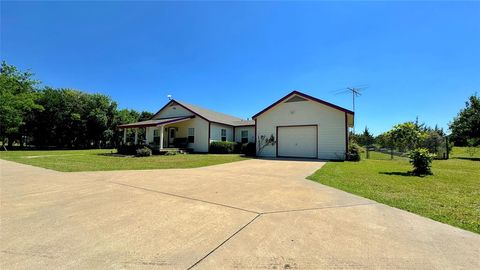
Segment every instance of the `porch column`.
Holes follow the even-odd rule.
[[[135,128],[135,132],[134,143],[136,145],[138,141],[138,128]]]
[[[123,143],[126,144],[126,138],[127,130],[125,127],[123,130]]]
[[[161,124],[159,133],[160,137],[160,144],[159,146],[161,151],[163,148],[164,132],[164,125],[162,125]]]
[[[148,130],[149,132],[149,127],[145,127],[145,144],[148,145],[149,143],[149,135],[147,134],[149,134]]]

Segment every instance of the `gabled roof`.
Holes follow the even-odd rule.
[[[333,108],[339,110],[348,114],[354,115],[354,112],[344,108],[325,101],[311,96],[303,93],[296,90],[293,91],[274,103],[269,106],[253,116],[252,119],[254,119],[282,102],[286,100],[290,97],[294,95],[296,95],[312,101],[317,102],[322,104]]]
[[[126,124],[119,125],[118,128],[132,128],[145,127],[162,125],[180,122],[196,117],[194,116],[185,116],[183,117],[175,117],[151,120],[149,120],[138,122]]]
[[[181,101],[172,99],[172,100],[159,110],[152,118],[152,119],[157,115],[165,108],[174,103],[175,103],[201,118],[211,122],[228,125],[233,126],[240,126],[255,125],[255,121],[251,120],[246,120],[233,116],[218,112],[207,109],[194,105]]]

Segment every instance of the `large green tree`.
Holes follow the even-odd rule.
[[[356,135],[356,139],[357,143],[363,146],[368,146],[373,144],[375,140],[373,135],[370,132],[366,126],[365,129],[363,133],[358,135]]]
[[[451,132],[451,138],[455,145],[460,146],[471,145],[476,146],[480,145],[480,98],[475,94],[470,96],[468,101],[466,102],[466,106],[462,109],[449,125]]]
[[[88,94],[77,90],[67,89],[59,89],[47,88],[42,91],[42,95],[38,102],[44,107],[44,111],[35,113],[31,123],[31,129],[35,131],[32,135],[37,146],[78,147],[100,147],[109,143],[113,136],[113,132],[116,124],[114,119],[117,111],[117,105],[109,97],[99,94]]]
[[[388,131],[388,136],[395,147],[401,151],[405,151],[414,149],[420,146],[421,143],[425,140],[427,136],[426,131],[422,130],[421,126],[416,123],[410,122],[406,122],[404,123],[395,125],[392,130]]]
[[[33,78],[33,73],[27,71],[23,72],[19,71],[15,66],[10,65],[3,61],[1,65],[0,80],[0,138],[4,143],[7,138],[9,146],[12,146],[15,140],[19,140],[21,144],[23,143],[22,136],[26,133],[25,129],[26,119],[28,118],[28,114],[34,110],[41,111],[43,107],[36,102],[39,97],[39,94],[37,88],[40,82]]]

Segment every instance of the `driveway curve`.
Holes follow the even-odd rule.
[[[0,160],[1,194],[0,269],[276,269],[480,269],[480,235],[463,230],[304,179],[325,163],[317,161],[268,160],[255,159],[226,164],[190,169],[64,173],[21,164]]]

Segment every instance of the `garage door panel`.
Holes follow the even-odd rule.
[[[278,127],[277,134],[277,147],[278,152],[277,155],[281,157],[296,157],[317,158],[317,126],[298,126]]]

